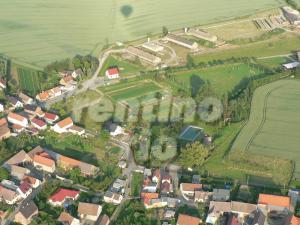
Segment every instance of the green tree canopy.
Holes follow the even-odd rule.
[[[185,168],[190,168],[197,167],[203,165],[203,164],[208,157],[209,155],[209,150],[199,142],[194,142],[196,143],[188,144],[185,149],[182,150],[180,155],[179,157],[179,161],[181,165]]]
[[[5,168],[1,167],[0,170],[0,180],[9,179],[9,173]]]

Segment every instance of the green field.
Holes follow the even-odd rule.
[[[107,69],[111,67],[117,67],[119,68],[121,77],[124,75],[127,75],[138,72],[144,69],[143,68],[141,65],[139,65],[135,64],[123,59],[124,60],[119,60],[118,58],[113,56],[109,56],[105,62],[99,74],[100,76],[104,76]]]
[[[284,54],[288,54],[295,51],[299,49],[300,37],[294,34],[288,33],[283,34],[278,36],[278,37],[267,40],[244,45],[240,47],[226,50],[222,51],[218,51],[211,53],[203,55],[195,56],[195,62],[206,62],[214,60],[222,59],[226,59],[234,57],[264,57],[280,55]]]
[[[189,0],[188,2],[181,0],[171,1],[173,0],[145,0],[141,1],[131,0],[85,0],[87,1],[59,0],[30,0],[26,1],[18,0],[0,0],[0,50],[1,52],[19,60],[43,66],[57,59],[73,56],[77,54],[97,53],[104,45],[118,41],[128,41],[143,37],[150,33],[157,33],[161,32],[161,27],[166,26],[170,29],[176,29],[189,26],[211,23],[244,16],[257,12],[281,6],[285,2],[282,0],[231,0],[230,2],[223,0]]]
[[[209,68],[195,70],[187,72],[181,72],[176,75],[176,80],[182,85],[189,87],[196,85],[196,81],[195,77],[199,77],[201,80],[205,80],[209,81],[217,94],[221,95],[227,92],[232,90],[243,78],[258,75],[261,73],[257,70],[252,68],[248,65],[244,64],[225,64],[227,65],[216,66]]]
[[[18,78],[21,90],[25,91],[32,95],[36,95],[41,89],[38,76],[39,76],[38,72],[34,70],[22,68],[23,67],[19,67],[18,69],[17,67]]]
[[[112,98],[117,101],[130,99],[133,98],[138,99],[136,98],[142,97],[148,94],[161,90],[161,88],[154,83],[150,82],[141,82],[130,86],[125,87],[127,88],[117,90],[117,91],[110,92],[106,93]]]
[[[261,87],[256,90],[253,97],[250,117],[248,122],[237,138],[231,150],[244,150],[252,153],[278,157],[293,160],[296,164],[295,177],[300,178],[300,152],[299,148],[300,132],[300,107],[299,103],[300,97],[300,82],[296,80],[281,80]]]

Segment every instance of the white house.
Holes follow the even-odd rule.
[[[32,188],[30,184],[26,182],[22,182],[20,186],[18,187],[17,191],[21,197],[25,199],[26,198],[32,193]]]
[[[28,119],[18,114],[10,112],[7,117],[7,119],[10,123],[18,125],[23,127],[27,127],[28,125]]]
[[[115,79],[119,78],[119,72],[118,68],[114,67],[116,68],[109,68],[108,71],[107,69],[105,74],[108,79]]]
[[[116,205],[120,204],[123,198],[123,196],[119,194],[108,191],[108,192],[105,193],[104,197],[104,201],[107,203],[111,203]]]
[[[79,202],[78,207],[78,215],[81,219],[85,219],[93,221],[97,221],[102,211],[102,207],[101,205],[93,204],[89,203]]]
[[[60,121],[61,122],[56,123],[52,128],[54,132],[59,133],[64,133],[68,132],[68,129],[72,127],[74,124],[73,125],[73,120],[69,117],[65,119]]]
[[[40,186],[41,182],[40,180],[34,177],[29,176],[25,175],[22,180],[24,182],[30,183],[29,184],[33,187],[31,188],[36,188]]]
[[[81,69],[77,69],[72,72],[72,77],[75,79],[79,76],[83,74],[83,71]]]
[[[31,121],[32,126],[38,129],[39,130],[43,130],[47,129],[47,124],[42,120],[35,118],[34,117]]]
[[[49,173],[53,173],[54,172],[56,168],[54,160],[39,155],[35,155],[33,158],[33,165],[39,169],[43,170],[44,171]]]
[[[10,205],[13,205],[14,204],[21,199],[21,196],[16,192],[6,188],[2,186],[0,186],[0,199],[6,203]]]

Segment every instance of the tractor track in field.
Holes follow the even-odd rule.
[[[264,99],[263,113],[263,117],[259,126],[255,132],[251,137],[245,148],[246,151],[248,151],[253,142],[257,136],[261,131],[262,130],[267,118],[266,117],[267,112],[268,100],[273,91],[277,90],[283,86],[285,85],[283,84],[279,86],[274,88],[267,92],[267,94]]]

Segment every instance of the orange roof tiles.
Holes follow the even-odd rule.
[[[43,91],[45,92],[42,92],[38,94],[38,98],[42,101],[46,101],[49,97],[49,93],[47,91]]]
[[[61,156],[59,159],[59,160],[61,164],[65,164],[65,165],[67,164],[69,166],[76,167],[80,165],[80,161],[64,156]]]
[[[0,121],[0,126],[2,126],[7,125],[7,121],[6,118],[1,118]]]
[[[24,118],[25,120],[26,118],[20,115],[10,112],[8,115],[8,117],[12,118],[13,119],[17,120],[21,122],[23,122]]]
[[[35,155],[33,159],[33,161],[39,164],[44,165],[49,167],[53,167],[55,164],[54,160],[47,158],[37,155]]]
[[[62,120],[56,124],[60,127],[63,128],[73,124],[73,119],[72,121],[71,117],[67,117],[66,119]]]
[[[269,205],[284,207],[285,207],[289,208],[290,206],[291,201],[290,197],[286,196],[280,196],[265,194],[261,194],[259,195],[258,204]]]
[[[185,191],[195,191],[195,189],[202,189],[202,184],[185,183],[184,183],[180,184],[182,185],[182,190]]]
[[[179,214],[177,222],[177,225],[199,225],[199,224],[201,221],[202,220],[196,217],[188,216],[190,215]]]

